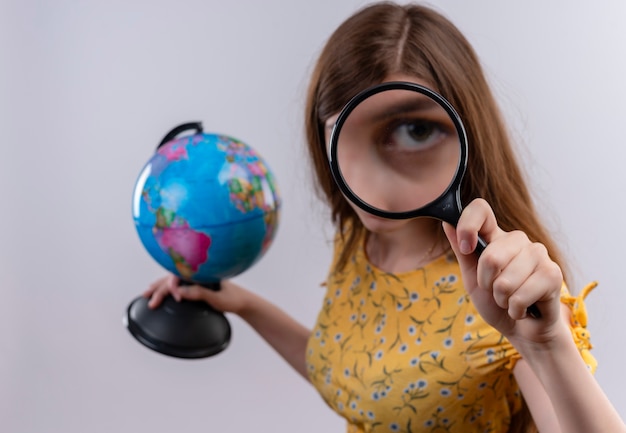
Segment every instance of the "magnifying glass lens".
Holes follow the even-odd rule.
[[[460,116],[452,106],[443,96],[418,84],[406,82],[386,82],[366,89],[351,99],[339,114],[331,135],[329,152],[331,171],[338,186],[346,198],[354,204],[369,213],[384,218],[401,219],[417,217],[428,217],[440,219],[456,226],[462,210],[460,198],[461,184],[467,163],[468,141]],[[527,309],[530,317],[541,317],[541,313],[535,304]],[[487,245],[479,235],[476,253],[480,255]]]
[[[372,94],[356,105],[336,132],[336,157],[339,173],[344,183],[358,199],[372,207],[389,213],[401,213],[423,208],[444,194],[451,186],[461,164],[461,141],[454,122],[446,110],[435,100],[426,95],[413,90],[391,89]]]

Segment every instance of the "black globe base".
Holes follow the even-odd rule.
[[[183,300],[178,302],[171,296],[166,297],[160,306],[154,309],[148,308],[148,298],[141,296],[132,301],[127,310],[126,324],[129,331],[137,340],[145,346],[162,354],[174,357],[189,359],[210,357],[219,353],[228,346],[231,336],[231,327],[224,314],[215,310],[204,302]]]

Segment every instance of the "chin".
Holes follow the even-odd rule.
[[[401,220],[397,220],[384,218],[365,213],[363,214],[359,214],[360,219],[366,229],[371,232],[378,233],[392,232],[404,225],[405,221]]]

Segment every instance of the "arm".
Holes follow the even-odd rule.
[[[573,341],[567,325],[563,323],[561,332],[550,345],[530,347],[517,347],[523,357],[514,368],[514,373],[540,432],[587,433],[598,432],[626,432],[626,427],[618,414],[584,363]]]
[[[166,296],[171,295],[177,300],[185,299],[205,302],[220,311],[233,313],[241,317],[245,321],[263,338],[299,373],[308,380],[305,358],[306,347],[310,331],[292,318],[281,309],[259,296],[230,281],[226,280],[221,282],[221,290],[217,291],[209,290],[198,285],[186,286],[180,286],[178,280],[175,276],[171,275],[155,281],[143,295],[150,298],[149,307],[156,308]]]
[[[502,333],[524,358],[514,371],[534,419],[543,432],[559,431],[557,425],[563,433],[626,433],[626,426],[587,368],[574,342],[562,309],[560,293],[563,278],[559,266],[551,260],[544,245],[530,241],[524,233],[519,231],[507,232],[500,229],[489,205],[484,200],[478,199],[468,205],[462,213],[456,228],[444,223],[444,229],[461,267],[465,287],[474,304],[485,321]],[[489,243],[480,256],[474,253],[479,233]],[[533,304],[540,310],[540,318],[528,317],[527,310]]]
[[[625,432],[623,423],[585,365],[566,325],[562,337],[563,349],[557,347],[540,350],[536,356],[533,349],[529,348],[523,358],[516,363],[513,372],[523,394],[533,418],[540,432],[574,432],[578,431],[593,432]],[[562,316],[564,324],[569,323],[570,311],[562,306]],[[545,354],[553,360],[544,359]],[[555,357],[550,355],[560,355]]]
[[[245,307],[239,313],[240,317],[244,320],[301,375],[308,380],[305,358],[306,346],[311,331],[296,321],[275,305],[249,291],[249,297]]]
[[[537,377],[525,359],[519,359],[515,365],[513,372],[526,403],[539,432],[562,433],[563,431],[560,426],[559,421],[556,415],[550,398],[546,392],[543,385]]]

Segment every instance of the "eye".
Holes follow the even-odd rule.
[[[413,119],[395,122],[387,128],[389,134],[383,142],[384,148],[388,150],[405,151],[418,151],[425,150],[441,142],[445,137],[445,131],[435,122],[422,119]]]

